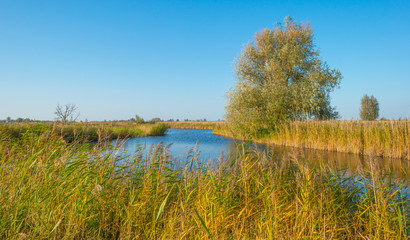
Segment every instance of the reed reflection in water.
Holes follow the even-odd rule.
[[[132,155],[137,152],[144,154],[148,153],[151,146],[155,146],[159,144],[166,146],[169,152],[173,156],[176,161],[181,161],[188,160],[193,153],[198,154],[198,159],[204,162],[220,160],[224,161],[229,157],[233,158],[237,155],[237,151],[243,146],[247,147],[246,151],[257,148],[257,151],[261,154],[267,154],[269,158],[273,161],[279,162],[283,159],[289,159],[289,155],[296,156],[301,160],[308,162],[313,167],[327,166],[335,170],[344,170],[348,174],[363,173],[370,170],[375,169],[384,174],[390,174],[393,179],[402,181],[406,183],[410,180],[408,173],[410,172],[410,161],[406,160],[388,158],[372,157],[355,154],[308,149],[288,147],[273,145],[265,145],[254,143],[246,143],[229,139],[213,134],[212,130],[200,129],[168,129],[165,136],[133,138],[128,140],[123,143],[120,151],[121,155],[128,154]]]

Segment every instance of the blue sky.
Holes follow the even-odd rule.
[[[380,116],[388,118],[410,117],[410,1],[198,1],[94,1],[90,0],[74,1],[0,1],[0,119],[21,117],[42,120],[53,120],[55,107],[59,104],[75,103],[81,113],[80,119],[97,120],[129,119],[137,113],[145,119],[156,117],[167,119],[203,119],[212,120],[223,119],[226,101],[225,92],[236,83],[233,69],[234,59],[238,57],[244,44],[252,40],[255,33],[267,28],[289,16],[298,22],[310,22],[315,34],[315,41],[321,56],[331,67],[339,69],[344,77],[339,88],[332,95],[332,103],[344,119],[358,119],[361,96],[365,94],[374,95],[380,103]]]

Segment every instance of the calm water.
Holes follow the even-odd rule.
[[[139,149],[145,146],[145,151],[147,151],[151,145],[157,145],[161,143],[169,148],[174,158],[185,159],[191,150],[198,146],[199,158],[203,161],[210,161],[215,160],[221,157],[226,158],[230,154],[237,149],[235,141],[219,136],[213,134],[212,130],[194,129],[168,129],[165,136],[149,137],[133,138],[126,141],[122,147],[121,152],[128,154],[133,154]],[[406,160],[382,158],[378,158],[371,160],[367,157],[361,156],[354,154],[342,153],[305,149],[276,146],[266,146],[258,144],[253,144],[258,148],[263,150],[273,161],[280,161],[282,158],[297,155],[298,159],[302,159],[309,162],[312,166],[318,166],[325,163],[334,169],[343,169],[352,173],[364,169],[369,169],[370,165],[381,170],[386,173],[390,173],[394,178],[408,182],[410,169],[410,161]]]
[[[133,138],[126,141],[123,146],[123,151],[131,154],[135,152],[140,148],[145,146],[146,151],[153,145],[163,144],[163,145],[168,147],[174,157],[184,158],[189,154],[190,150],[195,150],[198,143],[199,159],[206,161],[217,159],[221,157],[226,157],[230,150],[235,147],[235,141],[219,136],[213,134],[212,130],[198,129],[168,129],[165,136],[145,137]]]

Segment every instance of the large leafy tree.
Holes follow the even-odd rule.
[[[379,104],[377,100],[374,96],[369,97],[369,96],[365,94],[362,98],[361,101],[360,116],[362,120],[366,120],[371,121],[376,120],[379,116]]]
[[[279,124],[285,121],[295,120],[320,119],[331,119],[337,117],[337,113],[330,105],[330,92],[339,85],[342,76],[338,70],[330,69],[328,65],[320,59],[318,51],[313,42],[314,35],[312,30],[308,24],[298,24],[288,17],[283,24],[277,23],[273,29],[266,29],[255,35],[254,41],[247,44],[235,64],[235,69],[237,78],[235,87],[228,91],[228,100],[226,118],[234,131],[238,134],[252,135],[262,131],[274,128]]]

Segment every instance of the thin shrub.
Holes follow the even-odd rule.
[[[169,128],[168,125],[160,123],[161,124],[156,124],[151,128],[150,135],[155,136],[161,136],[165,135],[166,130]]]

